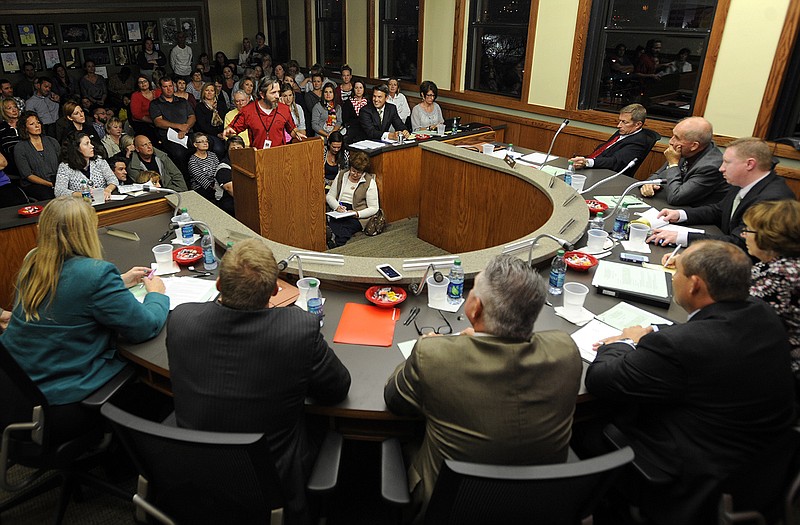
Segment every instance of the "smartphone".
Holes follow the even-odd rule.
[[[386,279],[389,281],[396,281],[401,279],[402,275],[394,268],[388,264],[381,264],[376,266],[377,271]]]
[[[649,259],[647,256],[630,253],[622,252],[619,256],[620,260],[623,261],[637,263],[649,263]]]

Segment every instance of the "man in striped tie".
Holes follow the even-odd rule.
[[[617,131],[606,141],[598,145],[589,156],[577,156],[570,159],[576,169],[591,168],[609,169],[615,171],[619,171],[626,167],[632,159],[638,159],[637,164],[626,172],[626,175],[633,177],[637,167],[645,158],[659,136],[651,131],[642,129],[647,115],[646,109],[640,104],[631,104],[620,109]]]

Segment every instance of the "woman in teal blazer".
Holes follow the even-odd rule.
[[[113,339],[116,334],[132,342],[140,342],[155,337],[164,325],[170,309],[163,282],[159,277],[147,278],[148,267],[136,267],[121,275],[114,265],[102,260],[100,240],[97,233],[98,219],[92,207],[81,198],[61,196],[47,204],[40,216],[37,247],[30,251],[22,264],[17,283],[17,296],[6,331],[0,337],[3,344],[41,390],[51,405],[71,405],[79,415],[79,402],[103,385],[124,367],[113,345]],[[142,283],[148,292],[142,304],[127,288]]]

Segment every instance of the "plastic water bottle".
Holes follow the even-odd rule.
[[[625,239],[627,235],[627,232],[630,221],[630,212],[628,209],[628,204],[625,202],[616,217],[611,235],[614,239],[621,240]]]
[[[514,153],[515,150],[514,149],[513,144],[509,143],[507,149],[507,153]]]
[[[194,226],[191,224],[185,224],[193,220],[188,213],[187,208],[181,208],[181,212],[177,218],[177,222],[181,225],[181,238],[183,244],[188,245],[192,243],[194,238]]]
[[[464,271],[460,259],[456,259],[453,266],[451,267],[449,275],[449,281],[450,281],[447,292],[447,299],[449,304],[459,304],[462,298],[463,293]]]
[[[568,161],[568,166],[566,171],[564,175],[564,181],[566,185],[571,186],[572,184],[572,179],[575,172],[574,170],[574,166],[573,161]]]
[[[91,203],[92,201],[91,189],[86,179],[83,179],[80,184],[80,192],[83,198],[86,202]]]
[[[218,262],[214,254],[213,243],[212,237],[207,229],[203,229],[203,236],[200,243],[203,251],[204,265],[204,270],[213,270],[217,268]]]
[[[565,279],[567,265],[564,257],[565,251],[560,249],[552,260],[550,273],[548,290],[550,294],[559,295],[562,293],[562,289]]]
[[[598,212],[594,218],[590,219],[589,224],[589,229],[597,229],[604,230],[604,216],[603,212]]]
[[[308,312],[318,317],[321,328],[324,324],[324,318],[323,303],[320,294],[317,281],[311,281],[309,284],[309,289],[307,295],[307,308]]]

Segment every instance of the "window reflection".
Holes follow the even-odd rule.
[[[417,82],[417,59],[419,15],[419,0],[383,0],[380,5],[381,10],[380,15],[381,22],[380,29],[380,36],[381,40],[379,65],[381,77],[391,77],[405,79],[413,82]]]

